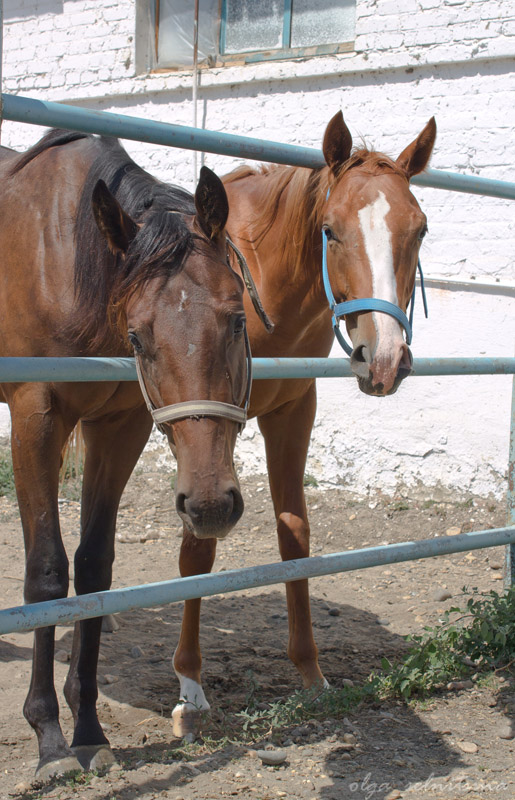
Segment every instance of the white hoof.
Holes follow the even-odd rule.
[[[186,703],[176,705],[172,713],[172,731],[175,738],[184,739],[191,743],[197,738],[200,732],[202,717],[202,712]]]

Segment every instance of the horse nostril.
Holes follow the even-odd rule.
[[[176,497],[176,509],[179,514],[183,514],[186,513],[186,495],[183,493],[178,493]]]
[[[361,363],[370,363],[369,355],[368,350],[365,345],[360,345],[353,350],[351,358],[356,362]]]
[[[370,352],[366,345],[359,345],[353,349],[350,360],[353,373],[359,378],[367,379],[369,376],[369,372],[371,361]]]
[[[404,344],[402,355],[398,366],[397,373],[397,377],[403,379],[411,374],[413,364],[413,360],[411,352],[408,346]]]

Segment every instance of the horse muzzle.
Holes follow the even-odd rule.
[[[392,352],[371,354],[369,348],[362,344],[353,349],[351,356],[351,369],[357,378],[360,390],[367,395],[376,396],[388,396],[394,394],[403,380],[412,373],[413,358],[410,349],[406,343],[402,343]]]
[[[176,508],[179,515],[188,529],[199,539],[213,538],[224,539],[242,516],[244,505],[242,496],[237,485],[233,484],[222,491],[215,497],[206,497],[205,493],[193,491],[189,493],[178,491],[176,498]]]

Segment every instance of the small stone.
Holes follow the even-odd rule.
[[[458,747],[462,750],[462,752],[470,754],[474,754],[478,752],[478,747],[475,743],[468,741],[458,741],[457,743]]]
[[[118,676],[110,674],[105,674],[104,676],[106,685],[107,684],[113,684],[118,681]]]
[[[342,738],[344,743],[351,744],[356,744],[356,737],[351,733],[345,733]]]
[[[386,796],[385,800],[400,800],[398,799],[402,797],[402,793],[397,790],[393,790]]]
[[[277,796],[280,797],[286,797],[287,795],[287,793],[283,791],[277,791]]]
[[[499,729],[498,734],[499,738],[507,740],[515,739],[515,723],[512,721],[508,721],[501,725]]]
[[[132,646],[130,653],[131,657],[137,659],[135,658],[140,658],[143,654],[143,650],[137,645],[133,647]]]
[[[503,580],[503,576],[502,574],[497,572],[498,573],[494,573],[491,577],[492,580]]]
[[[350,679],[344,679],[341,681],[343,686],[348,687],[350,688],[354,686],[354,682]]]
[[[499,561],[493,561],[489,562],[490,569],[495,570],[501,570],[503,567],[503,563]]]
[[[452,598],[452,593],[446,589],[437,589],[433,594],[433,599],[437,602],[442,602],[448,599]]]
[[[15,792],[22,794],[30,791],[31,787],[32,786],[28,783],[24,782],[19,782],[21,783],[16,784],[14,788]]]
[[[339,608],[334,607],[329,609],[328,614],[331,616],[337,617],[341,615],[341,612]]]
[[[356,519],[357,517],[357,515],[355,514],[351,514],[348,519],[350,520],[348,521],[352,521]]]
[[[67,652],[63,650],[59,650],[55,652],[55,656],[54,657],[56,661],[63,663],[65,663],[69,661],[69,656]]]
[[[261,760],[263,764],[267,765],[276,766],[281,764],[285,762],[287,757],[287,753],[283,750],[276,749],[278,750],[258,750],[257,755]]]
[[[460,690],[464,688],[463,682],[461,681],[452,681],[447,684],[446,688],[449,690]]]
[[[463,681],[462,680],[462,684],[463,688],[468,689],[472,688],[474,687],[474,683],[471,679],[467,679]]]
[[[461,532],[461,527],[456,526],[452,526],[446,530],[446,535],[449,536],[459,535]]]

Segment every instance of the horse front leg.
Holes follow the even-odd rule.
[[[202,713],[208,711],[210,707],[203,690],[201,682],[201,668],[202,658],[200,649],[199,638],[201,599],[185,600],[180,639],[174,655],[174,669],[180,683],[180,694],[179,701],[172,712],[173,734],[179,738],[188,738],[193,740],[199,732]],[[199,539],[184,526],[179,563],[181,577],[207,573],[211,571],[215,559],[217,539]]]
[[[68,561],[61,537],[58,509],[58,486],[62,447],[73,426],[67,426],[59,415],[53,411],[48,387],[33,385],[19,388],[10,403],[12,423],[11,443],[14,474],[25,544],[26,562],[24,593],[25,603],[32,603],[66,597],[69,583]],[[39,761],[36,773],[38,779],[45,781],[55,775],[82,768],[63,737],[59,721],[59,708],[54,683],[54,661],[55,627],[38,628],[34,634],[34,640],[31,683],[23,709],[25,717],[36,733],[39,747]]]
[[[109,589],[111,584],[116,520],[119,502],[124,488],[150,434],[151,420],[145,408],[141,407],[135,411],[83,423],[82,428],[86,451],[83,480],[81,516],[81,541],[75,556],[75,587],[77,595]],[[98,696],[97,669],[102,622],[102,617],[82,621],[75,626],[70,668],[64,690],[66,699],[72,711],[75,723],[72,750],[85,769],[108,768],[115,760],[98,719],[96,705]]]
[[[283,560],[309,557],[310,533],[303,484],[305,466],[311,431],[316,411],[316,392],[314,382],[303,396],[258,419],[265,441],[270,487],[276,516],[280,555]],[[313,637],[308,584],[308,580],[300,580],[286,584],[289,627],[288,655],[300,673],[305,688],[315,685],[327,686],[318,664],[318,651]]]

